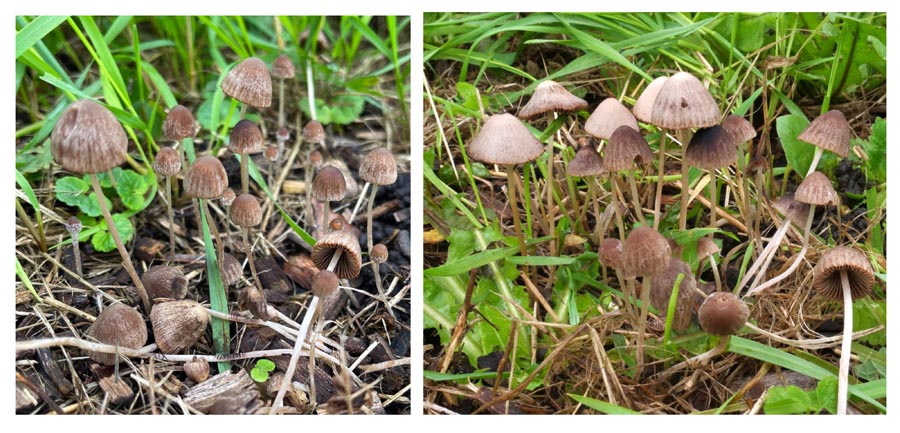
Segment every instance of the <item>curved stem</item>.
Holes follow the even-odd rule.
[[[764,277],[771,262],[775,255],[774,249],[771,253],[756,276],[748,291],[748,295],[759,292],[769,287],[773,286],[788,276],[797,268],[804,257],[808,248],[808,244],[812,222],[815,211],[815,205],[811,205],[804,231],[804,240],[801,251],[797,255],[794,261],[790,267],[779,275],[771,279],[765,285],[758,286]]]
[[[642,225],[646,225],[646,221],[643,214],[643,210],[637,190],[633,171],[630,171],[627,175],[629,182],[630,190],[631,194],[632,204],[634,211]]]
[[[354,207],[350,217],[347,221],[352,224],[361,206],[362,202],[366,195],[371,184],[367,181],[359,194],[358,199]]]
[[[709,193],[710,207],[710,211],[709,228],[716,228],[716,208],[718,205],[717,184],[718,178],[713,170],[708,170],[710,177],[708,188]]]
[[[283,127],[285,123],[284,106],[284,79],[280,77],[279,82],[279,104],[278,127],[279,129]],[[283,148],[283,144],[278,148],[280,152]]]
[[[313,77],[312,62],[307,58],[306,67],[307,90],[308,96],[308,102],[309,106],[310,116],[312,120],[317,120],[316,110],[315,105],[315,89]]]
[[[260,292],[260,295],[264,293],[255,267],[255,263],[252,251],[248,242],[248,236],[249,228],[246,227],[242,229],[242,233],[243,245],[247,256],[251,271],[251,273],[257,288]]]
[[[747,284],[756,273],[759,268],[763,265],[773,252],[776,247],[780,244],[781,240],[785,235],[790,225],[790,221],[786,218],[781,225],[757,259],[746,273],[736,288],[735,293],[739,293],[743,286]]]
[[[843,298],[845,312],[844,319],[843,337],[841,347],[841,355],[839,363],[838,390],[837,415],[846,415],[848,402],[848,386],[849,366],[851,354],[851,347],[853,328],[853,304],[847,272],[843,269],[840,273],[842,286]]]
[[[123,266],[135,285],[138,294],[144,307],[144,311],[149,314],[151,306],[147,293],[131,262],[130,257],[122,242],[113,219],[106,204],[106,200],[101,187],[96,173],[90,173],[89,176],[101,210],[107,225],[110,234],[122,259]]]

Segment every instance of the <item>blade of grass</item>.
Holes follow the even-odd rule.
[[[639,415],[642,413],[604,401],[591,398],[575,394],[568,393],[568,396],[583,405],[606,414],[615,415]]]
[[[16,274],[20,280],[26,288],[32,295],[38,303],[43,303],[40,297],[34,288],[30,280],[22,267],[20,262],[16,256]]]
[[[26,51],[32,47],[47,35],[68,19],[68,16],[39,16],[30,22],[24,27],[16,33],[16,57],[17,59]]]
[[[37,226],[39,237],[38,241],[42,251],[47,252],[46,241],[44,234],[44,227],[42,219],[42,213],[40,209],[40,202],[33,191],[30,184],[17,168],[16,173],[16,182],[25,194],[34,211],[38,227]]]

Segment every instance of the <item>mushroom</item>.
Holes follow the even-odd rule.
[[[389,256],[389,252],[386,246],[382,243],[378,243],[373,246],[370,252],[370,260],[377,264],[381,264],[386,262]]]
[[[637,121],[630,111],[615,98],[610,97],[603,100],[592,113],[586,121],[584,127],[585,131],[597,138],[609,140],[612,134],[621,126],[627,126],[636,131],[639,131]]]
[[[372,226],[373,222],[373,207],[378,186],[393,184],[397,178],[397,165],[393,154],[385,148],[377,148],[366,155],[359,168],[359,177],[366,182],[360,195],[360,200],[365,193],[366,187],[371,186],[371,190],[367,206],[367,246],[371,257],[374,242]],[[372,261],[372,270],[374,274],[378,293],[383,296],[382,284],[378,264]],[[355,210],[349,221],[354,221]],[[356,208],[360,205],[358,200]]]
[[[241,169],[242,193],[249,193],[249,176],[248,172],[249,162],[249,154],[256,151],[262,147],[264,139],[262,133],[256,125],[248,120],[242,118],[232,129],[231,134],[229,139],[228,148],[232,153],[240,155]]]
[[[194,345],[204,333],[209,319],[205,308],[197,302],[192,300],[178,300],[157,304],[150,315],[155,341],[162,354],[175,354],[185,351]]]
[[[622,260],[625,271],[632,275],[642,277],[641,310],[638,326],[637,355],[638,360],[635,377],[639,377],[644,364],[644,356],[645,350],[644,343],[650,294],[653,278],[659,274],[667,268],[671,259],[671,251],[668,241],[656,230],[647,226],[641,226],[631,231],[623,244]]]
[[[718,268],[715,259],[715,254],[720,252],[719,246],[709,237],[703,237],[698,240],[697,245],[697,255],[700,259],[700,264],[698,267],[697,277],[699,278],[703,268],[702,261],[707,258],[709,259],[710,266],[713,273],[716,287],[716,291],[722,291],[722,284]]]
[[[133,349],[141,348],[146,343],[148,336],[146,324],[142,315],[135,310],[122,303],[115,303],[103,310],[94,322],[88,329],[86,333],[88,337],[101,343]],[[116,365],[120,360],[118,354],[114,354],[95,352],[88,352],[89,357],[94,361],[106,365]]]
[[[600,238],[600,221],[599,200],[596,192],[595,185],[597,177],[607,173],[599,154],[596,150],[590,143],[590,138],[584,136],[580,141],[581,146],[577,150],[575,155],[568,165],[566,171],[567,177],[581,177],[586,178],[590,199],[594,207],[595,223],[594,238],[595,242],[599,242]],[[585,219],[583,216],[588,206],[585,206],[579,219],[585,224],[585,230],[587,230]]]
[[[841,157],[846,158],[849,152],[851,135],[848,122],[842,112],[835,110],[830,110],[812,121],[796,139],[808,143],[813,144],[816,148],[812,162],[807,172],[807,176],[813,173],[817,168],[818,163],[824,151],[829,150]]]
[[[272,65],[271,74],[279,80],[279,106],[278,125],[279,129],[284,127],[285,123],[284,108],[284,79],[293,79],[295,75],[295,67],[290,58],[283,54],[281,54],[274,60]]]
[[[209,155],[198,157],[191,166],[184,180],[184,189],[187,194],[194,198],[198,199],[216,240],[218,261],[221,269],[221,259],[224,255],[224,249],[214,221],[207,204],[207,200],[220,198],[228,186],[227,174],[223,165],[217,158]]]
[[[491,116],[486,120],[481,129],[465,150],[470,158],[484,163],[502,165],[506,169],[508,185],[507,194],[513,214],[514,226],[519,242],[519,249],[522,256],[526,255],[524,234],[521,226],[519,210],[516,199],[515,180],[518,175],[514,169],[514,165],[527,163],[537,158],[544,150],[540,143],[517,118],[507,113]],[[526,207],[529,200],[526,196]]]
[[[165,198],[167,210],[169,229],[170,261],[174,260],[175,249],[174,230],[174,216],[172,203],[171,184],[171,178],[181,172],[182,166],[182,159],[174,149],[170,147],[163,147],[157,154],[153,164],[153,168],[156,173],[165,177],[166,183],[166,194]]]
[[[818,295],[828,299],[843,300],[844,306],[844,324],[839,367],[837,414],[844,415],[847,411],[847,400],[849,367],[851,355],[851,347],[853,327],[853,301],[869,295],[875,283],[874,272],[864,253],[854,248],[843,246],[838,246],[829,250],[822,255],[813,271],[813,286],[816,290]]]
[[[675,129],[684,150],[691,140],[691,128],[701,128],[710,127],[719,123],[721,114],[715,101],[709,92],[695,76],[686,72],[678,72],[666,80],[661,86],[659,92],[654,100],[651,115],[652,123],[661,128],[660,139],[659,167],[656,203],[654,211],[658,214],[653,225],[657,229],[660,218],[659,209],[664,170],[665,129]],[[682,158],[682,177],[681,181],[682,191],[681,210],[679,216],[679,230],[686,230],[686,218],[689,194],[689,167]]]
[[[633,170],[636,163],[641,165],[650,164],[652,160],[652,153],[645,139],[637,130],[623,124],[615,130],[610,137],[605,149],[604,158],[605,167],[613,173],[626,172],[630,187],[632,203],[634,208],[634,212],[641,223],[646,225],[635,182]],[[611,183],[614,191],[614,198],[618,195],[624,204],[624,200],[617,179],[613,179]],[[620,228],[620,236],[624,235],[620,213],[617,212]]]
[[[661,88],[668,78],[669,77],[661,76],[651,81],[637,99],[632,109],[632,112],[637,119],[645,123],[652,123],[652,114],[653,106]]]
[[[321,123],[313,119],[306,123],[303,128],[302,133],[303,142],[308,143],[306,157],[307,165],[304,171],[305,185],[309,186],[312,182],[314,169],[318,169],[321,164],[323,159],[321,153],[315,149],[316,145],[324,145],[326,137],[324,129]],[[311,188],[307,187],[306,191],[307,214],[311,219],[313,215],[312,209],[311,192]]]
[[[225,253],[222,262],[222,278],[225,285],[230,286],[239,281],[243,274],[242,263],[229,253]]]
[[[317,268],[334,272],[340,279],[353,279],[359,275],[361,264],[361,253],[358,241],[349,231],[339,230],[330,232],[317,241],[312,251],[311,258]]]
[[[149,297],[154,300],[161,298],[176,300],[184,299],[187,292],[188,280],[179,268],[168,266],[154,266],[145,271],[142,277],[142,281],[147,289]]]
[[[183,369],[187,377],[197,383],[205,381],[209,375],[210,369],[208,361],[204,358],[199,358],[195,356],[192,360],[185,363]]]
[[[149,312],[151,307],[146,291],[137,274],[120,237],[114,221],[108,208],[96,173],[110,170],[126,160],[127,140],[124,130],[119,122],[107,108],[91,100],[81,100],[73,103],[65,109],[54,126],[51,136],[51,152],[55,160],[66,169],[74,173],[88,173],[89,177],[110,234],[122,259],[123,266],[134,283],[145,310]]]
[[[734,114],[725,117],[721,124],[722,128],[732,135],[738,145],[738,162],[736,171],[736,184],[740,191],[742,205],[741,209],[745,211],[751,208],[749,204],[747,179],[743,174],[747,167],[748,162],[744,154],[744,144],[756,137],[757,133],[750,122],[744,118]]]
[[[260,108],[266,108],[271,105],[272,93],[272,86],[271,77],[265,63],[257,57],[251,57],[242,61],[231,69],[221,83],[221,88],[225,94],[243,103],[241,107],[240,118],[243,119],[248,105]]]
[[[268,184],[270,189],[274,187],[274,165],[277,161],[279,157],[278,146],[271,144],[266,146],[264,152],[264,156],[268,162]]]
[[[242,233],[243,247],[246,253],[250,267],[251,273],[259,293],[262,294],[263,290],[261,283],[258,277],[251,247],[248,241],[248,233],[251,227],[259,225],[262,219],[262,211],[258,201],[252,194],[242,194],[236,198],[232,205],[232,217],[235,224],[242,228]],[[267,320],[269,317],[260,317]]]
[[[312,183],[311,192],[312,198],[324,203],[324,208],[322,221],[324,226],[325,222],[330,221],[330,201],[342,201],[346,193],[346,181],[343,175],[339,169],[329,165],[321,169],[317,174]]]
[[[195,137],[197,130],[197,124],[193,115],[190,110],[181,105],[176,105],[169,110],[163,125],[164,136],[170,140],[176,141],[178,144],[179,170],[186,166],[184,155],[184,141]]]
[[[724,337],[736,334],[745,324],[749,316],[749,309],[745,303],[741,301],[730,292],[717,292],[708,296],[701,305],[698,311],[698,317],[702,328],[708,333],[712,335]]]
[[[716,216],[718,201],[717,187],[718,177],[715,173],[718,168],[726,168],[737,161],[737,149],[734,137],[721,126],[716,125],[709,128],[699,129],[693,136],[690,142],[684,150],[683,167],[689,164],[705,170],[710,174],[709,187],[710,215],[709,228],[716,228]],[[686,197],[685,189],[681,193]],[[686,206],[683,205],[682,210],[686,210]],[[682,170],[684,175],[687,170]]]

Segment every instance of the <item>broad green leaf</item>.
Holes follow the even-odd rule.
[[[451,229],[451,232],[447,239],[449,246],[445,263],[452,263],[469,256],[475,251],[475,237],[471,230]]]
[[[70,206],[78,207],[82,201],[86,199],[88,191],[90,190],[90,185],[86,182],[79,178],[71,176],[60,178],[56,183],[54,189],[55,194],[58,200]]]
[[[107,228],[108,227],[105,218],[100,221],[100,230],[92,236],[91,241],[93,246],[97,251],[104,252],[109,252],[116,249],[116,245],[112,237]],[[126,244],[134,237],[135,229],[130,219],[120,214],[113,214],[112,217],[118,233],[123,244]]]
[[[575,257],[561,257],[539,256],[511,256],[506,259],[507,261],[518,265],[541,266],[554,266],[567,265],[575,262]]]
[[[475,381],[485,379],[493,379],[497,377],[497,372],[493,371],[481,371],[470,373],[459,373],[455,374],[438,372],[429,370],[425,370],[422,375],[425,379],[437,382],[448,381],[462,381],[466,382],[471,381]],[[502,373],[503,377],[508,377],[508,372]]]
[[[275,365],[271,360],[265,359],[259,359],[256,363],[256,368],[258,368],[263,371],[267,372],[271,372],[275,369]]]
[[[326,125],[330,124],[343,125],[349,124],[357,120],[363,111],[365,100],[362,96],[357,95],[341,94],[327,101],[317,98],[315,102],[318,119],[321,123]],[[305,102],[301,104],[301,108],[308,115],[308,106]]]
[[[872,132],[864,146],[868,159],[866,164],[868,171],[869,180],[879,183],[887,182],[886,145],[886,121],[881,117],[877,118],[872,126]]]
[[[113,172],[116,182],[116,190],[123,204],[128,208],[132,210],[140,210],[144,202],[144,195],[150,187],[150,185],[146,178],[132,170],[123,170],[117,167]]]
[[[832,414],[836,413],[838,389],[838,381],[836,377],[830,376],[820,380],[816,390],[816,397],[818,408],[821,410],[826,410]]]
[[[430,276],[447,276],[459,274],[470,270],[504,258],[509,256],[515,254],[518,249],[517,247],[507,247],[489,250],[469,256],[465,258],[452,263],[447,263],[437,267],[425,270],[423,275]]]
[[[783,147],[788,164],[797,172],[803,174],[807,173],[808,169],[811,164],[816,147],[811,144],[800,141],[797,138],[808,125],[809,121],[805,117],[789,114],[780,117],[776,119],[776,127],[779,139]]]
[[[858,331],[868,329],[882,325],[886,325],[886,302],[863,298],[853,302],[853,330]],[[886,329],[881,331],[868,335],[860,339],[860,341],[873,346],[887,346],[887,340]]]
[[[16,154],[16,167],[21,173],[26,174],[38,172],[46,169],[53,161],[53,157],[49,147],[46,141],[28,150],[20,152]]]
[[[268,372],[261,369],[257,366],[251,370],[250,375],[255,382],[262,383],[267,381],[269,376]]]
[[[807,392],[796,386],[791,385],[789,386],[776,386],[768,389],[766,399],[764,405],[764,410],[766,414],[805,414],[815,410],[812,400]]]

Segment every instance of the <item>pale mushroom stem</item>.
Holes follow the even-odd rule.
[[[358,197],[358,199],[354,207],[350,217],[348,220],[351,224],[353,222],[359,210],[371,184],[368,182],[366,182]]]
[[[793,273],[797,268],[805,256],[808,249],[811,227],[816,205],[810,205],[810,210],[804,232],[804,241],[801,250],[796,256],[790,267],[779,275],[768,280],[765,284],[759,285],[763,277],[764,277],[772,259],[775,255],[774,248],[768,257],[748,290],[748,295],[757,293],[775,285]],[[780,245],[780,238],[775,246]]]
[[[322,224],[318,226],[320,227],[324,227],[328,225],[330,221],[330,216],[331,212],[330,205],[330,201],[326,199],[323,203],[323,211]]]
[[[371,266],[375,279],[377,290],[380,296],[384,296],[382,282],[380,276],[380,265],[371,259],[371,254],[374,243],[372,238],[373,232],[373,204],[375,200],[378,187],[378,185],[373,184],[371,190],[367,206],[367,245],[369,253]]]
[[[279,77],[279,104],[278,127],[279,129],[284,127],[285,122],[284,107],[284,79]]]
[[[514,228],[519,241],[519,248],[521,256],[526,256],[525,240],[520,221],[520,215],[516,197],[515,182],[513,176],[517,175],[512,164],[506,164],[506,169],[508,186],[507,193],[511,208],[513,212]]]
[[[249,192],[249,172],[248,174],[249,166],[248,160],[250,155],[247,153],[241,153],[241,159],[240,157],[241,165],[241,170],[242,192],[245,194]]]
[[[848,403],[848,382],[853,326],[853,304],[848,276],[846,270],[841,270],[840,275],[842,287],[844,307],[845,312],[844,317],[844,324],[839,365],[838,388],[837,415],[846,415]]]
[[[627,177],[629,182],[632,204],[635,213],[639,220],[642,225],[647,225],[643,214],[643,210],[642,206],[640,202],[640,197],[638,193],[634,177],[633,171],[629,171]]]
[[[709,255],[709,260],[712,272],[713,272],[714,278],[716,285],[716,291],[718,292],[722,291],[722,285],[721,278],[719,273],[718,266],[713,255]]]
[[[710,179],[708,183],[708,187],[710,207],[709,228],[716,228],[716,208],[718,204],[717,187],[718,178],[713,170],[708,170],[709,175]]]
[[[824,149],[817,146],[811,163],[806,174],[806,178],[807,177],[816,171],[818,163],[823,155]]]
[[[553,204],[553,191],[555,183],[555,179],[553,174],[554,170],[554,153],[553,144],[554,134],[548,138],[547,145],[547,152],[548,156],[547,163],[547,177],[545,181],[547,216],[547,222],[550,230],[549,235],[553,235],[555,231],[556,208]],[[556,242],[550,242],[550,256],[556,256]],[[524,255],[524,245],[522,255]]]
[[[651,288],[651,277],[642,277],[642,284],[640,316],[638,323],[637,357],[635,378],[640,378],[640,375],[644,366],[645,354],[645,333],[649,308],[649,295]]]
[[[308,58],[306,64],[306,69],[308,101],[309,106],[310,116],[312,120],[317,120],[315,105],[315,89],[313,76],[312,63]]]
[[[690,130],[684,129],[676,131],[682,146],[681,177],[681,206],[679,216],[679,229],[683,231],[686,229],[686,221],[689,201],[690,191],[689,166],[684,155],[690,140]],[[714,212],[715,206],[712,204],[710,205]]]
[[[664,128],[660,128],[658,156],[658,174],[657,183],[654,206],[654,223],[653,227],[658,230],[661,217],[660,207],[663,184],[665,158],[666,132]]]
[[[601,225],[600,221],[600,217],[601,213],[599,209],[599,201],[597,197],[596,189],[595,184],[597,182],[597,178],[594,176],[590,177],[588,182],[589,192],[593,206],[594,210],[595,223],[594,232],[594,240],[596,244],[599,244],[601,240],[600,229]],[[585,205],[585,209],[587,208]]]
[[[78,276],[83,278],[82,264],[80,255],[79,236],[79,232],[74,230],[70,232],[72,239],[73,252],[75,263],[75,270]]]
[[[166,176],[166,192],[167,212],[169,228],[170,257],[170,262],[174,261],[175,249],[174,224],[174,215],[172,202],[171,176]]]
[[[145,312],[150,313],[151,305],[147,293],[143,285],[134,268],[127,251],[124,247],[113,219],[106,204],[105,196],[104,196],[96,173],[90,173],[90,177],[93,189],[97,197],[101,212],[107,224],[109,232],[113,239],[117,249],[122,258],[123,266],[135,285],[136,289],[144,307]]]
[[[764,264],[780,243],[781,239],[785,236],[790,225],[790,221],[786,218],[780,227],[772,237],[767,245],[757,259],[751,266],[737,286],[735,293],[738,293],[756,274],[759,268]]]
[[[261,293],[263,293],[263,289],[255,267],[255,261],[253,255],[252,250],[248,241],[248,236],[249,228],[246,227],[242,229],[242,234],[243,244],[248,260],[251,271],[252,276],[254,280],[255,284]]]
[[[624,223],[622,215],[622,210],[618,203],[624,203],[624,199],[621,194],[621,190],[618,185],[618,177],[611,177],[611,185],[613,197],[611,205],[614,206],[614,210],[618,229],[619,230],[620,240],[624,242],[626,236],[625,234]]]

